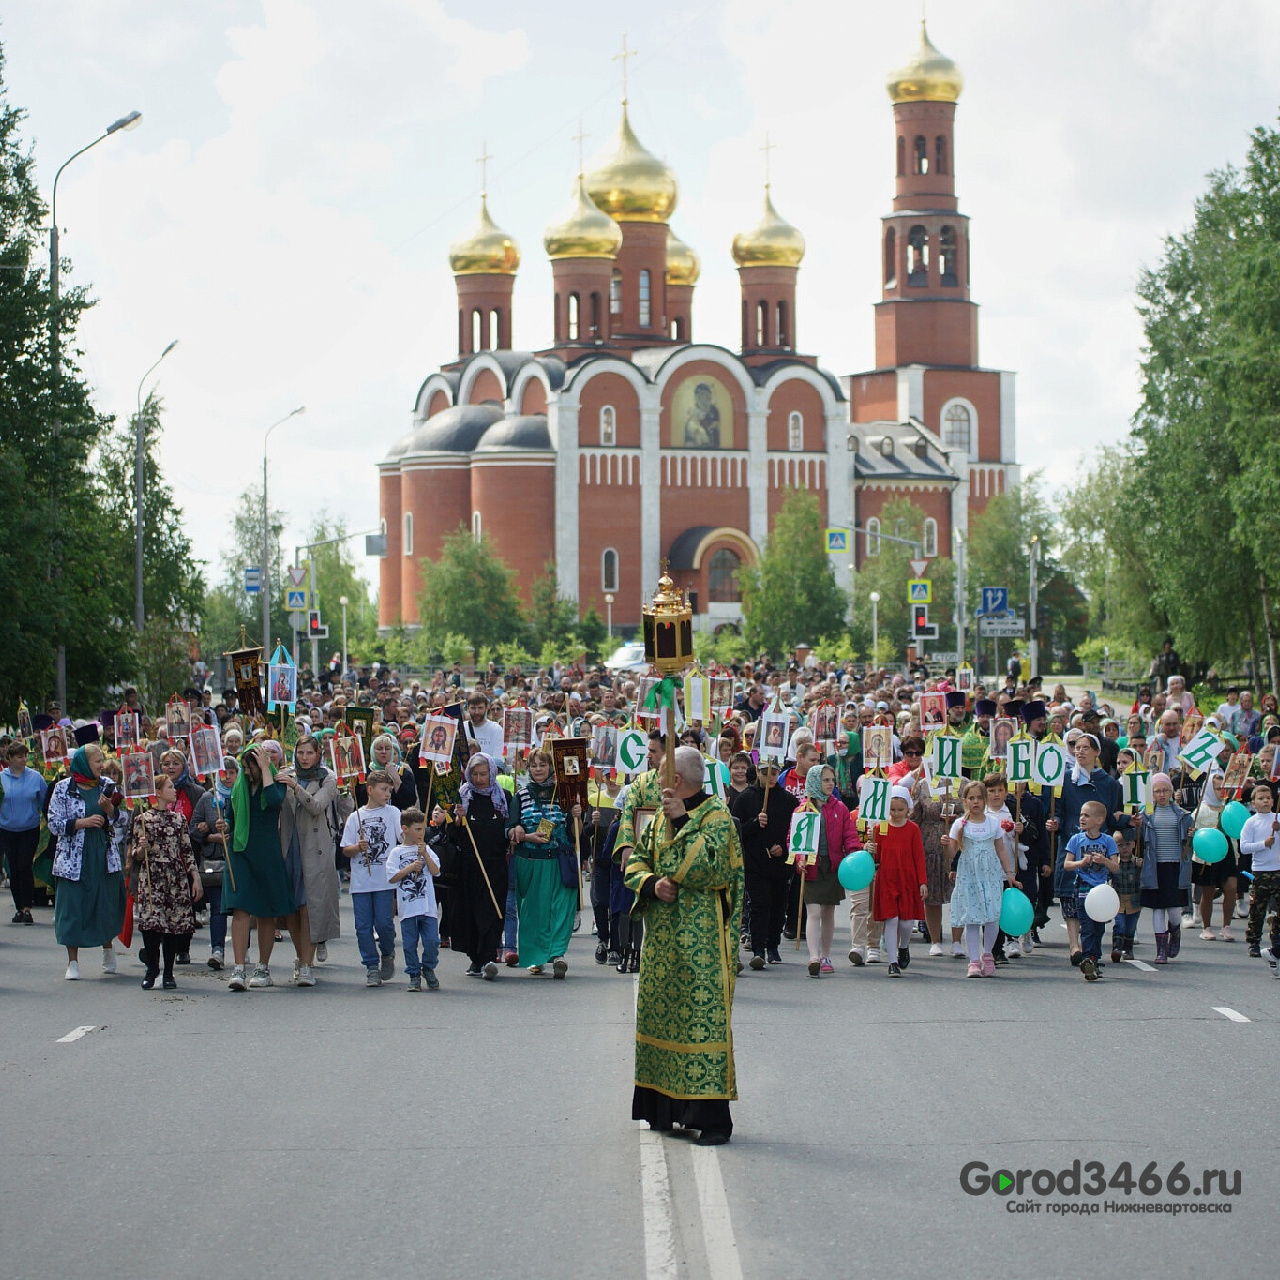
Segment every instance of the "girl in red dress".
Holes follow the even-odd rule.
[[[878,863],[874,883],[874,918],[885,923],[883,945],[889,959],[888,976],[897,977],[910,964],[909,941],[928,890],[922,837],[919,827],[907,818],[912,803],[909,791],[902,787],[894,787],[890,795],[888,831],[880,833],[873,827],[869,828],[869,845]]]

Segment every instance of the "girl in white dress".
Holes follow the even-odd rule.
[[[994,977],[995,965],[992,951],[997,935],[1004,884],[1014,886],[1014,868],[1008,854],[1000,819],[987,811],[987,788],[982,781],[972,780],[964,785],[960,793],[965,815],[956,819],[943,846],[954,854],[952,876],[954,885],[950,907],[951,926],[964,928],[969,961],[967,977]]]

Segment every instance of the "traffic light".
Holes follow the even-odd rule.
[[[930,624],[928,614],[928,606],[923,604],[912,605],[912,627],[911,638],[918,640],[929,640],[938,638],[938,624]]]
[[[308,611],[308,638],[313,639],[327,639],[329,633],[327,625],[322,624],[320,610],[312,610]]]

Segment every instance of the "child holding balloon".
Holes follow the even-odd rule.
[[[1068,874],[1074,872],[1074,886],[1076,913],[1080,923],[1081,958],[1080,969],[1086,981],[1093,982],[1099,978],[1098,966],[1101,956],[1103,922],[1094,919],[1086,908],[1086,898],[1091,890],[1106,883],[1108,876],[1119,871],[1119,854],[1115,839],[1102,830],[1108,816],[1106,805],[1099,801],[1087,801],[1080,810],[1080,829],[1067,843],[1063,867]]]
[[[897,977],[910,963],[909,940],[928,891],[922,834],[919,827],[907,818],[912,802],[910,793],[905,787],[895,786],[890,793],[888,831],[877,835],[875,825],[869,827],[867,846],[878,861],[874,910],[875,919],[883,922],[883,944],[889,959],[888,976]]]
[[[944,841],[944,847],[955,854],[951,873],[954,886],[950,909],[952,926],[964,928],[969,959],[967,977],[995,976],[993,949],[998,933],[1004,883],[1015,886],[1015,868],[1007,852],[1000,820],[987,812],[987,786],[976,778],[966,783],[960,793],[965,816],[957,818]]]

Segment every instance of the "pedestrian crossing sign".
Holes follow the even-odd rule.
[[[307,599],[308,595],[307,590],[290,587],[286,589],[286,609],[290,611],[306,611],[308,607]]]
[[[849,549],[849,529],[832,527],[825,529],[825,548],[827,554],[847,554]]]
[[[931,579],[910,579],[908,583],[908,604],[932,604],[932,584]]]

